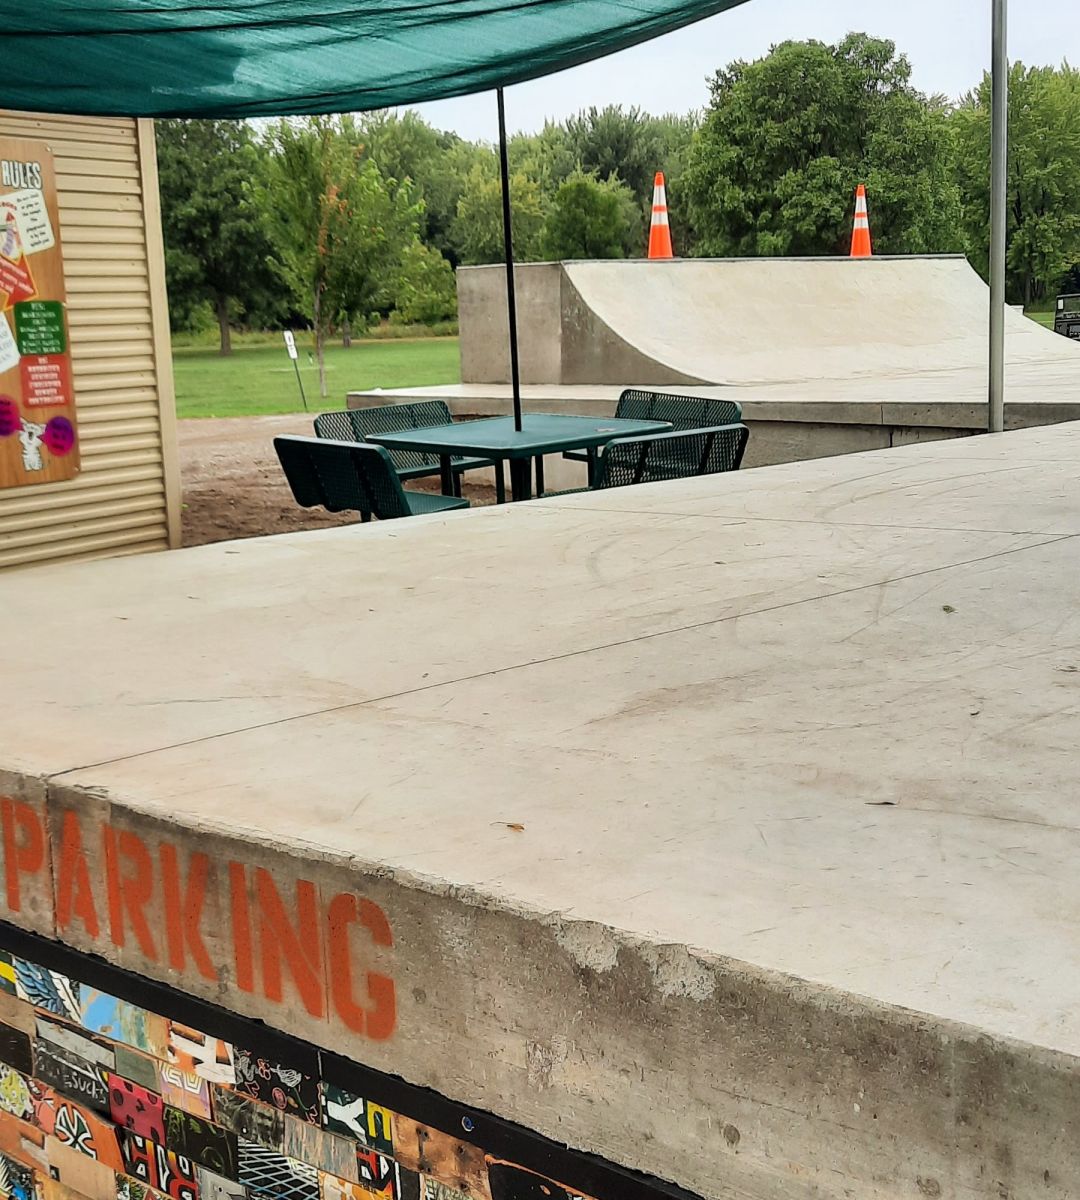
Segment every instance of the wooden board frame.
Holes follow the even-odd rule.
[[[56,178],[51,148],[44,142],[3,136],[0,140],[0,400],[0,489],[68,480],[79,471],[80,461]]]

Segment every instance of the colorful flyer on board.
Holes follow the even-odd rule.
[[[56,301],[33,301],[17,303],[14,307],[15,333],[20,355],[63,355],[66,350],[66,336],[63,305]]]
[[[39,189],[26,189],[8,194],[6,201],[14,206],[24,254],[31,255],[54,248],[56,241],[43,191]]]
[[[5,373],[19,366],[20,356],[16,341],[11,329],[8,318],[0,316],[0,374]]]
[[[0,138],[0,399],[0,488],[69,480],[79,469],[79,451],[67,315],[62,243],[52,151],[44,143],[16,138]]]
[[[16,303],[27,300],[35,295],[35,286],[24,252],[17,211],[5,201],[0,203],[0,212],[3,216],[3,230],[0,234],[0,291],[5,297],[3,308],[8,309]]]
[[[27,408],[67,406],[71,403],[71,398],[66,356],[60,355],[22,356],[20,363],[20,376],[23,387],[23,401]]]

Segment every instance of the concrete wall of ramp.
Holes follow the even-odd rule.
[[[518,266],[515,275],[518,315],[521,382],[528,383],[578,384],[611,382],[615,380],[652,385],[705,383],[702,377],[657,363],[600,320],[559,262]],[[467,383],[502,383],[510,381],[510,370],[505,269],[501,266],[461,267],[457,273],[462,380]]]
[[[66,559],[89,558],[156,550],[179,544],[180,494],[171,360],[153,123],[144,120],[58,116],[0,111],[0,134],[46,142],[53,151],[57,174],[75,392],[82,460],[81,472],[69,481],[0,490],[0,568]]]

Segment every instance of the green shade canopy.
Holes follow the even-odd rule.
[[[244,117],[357,111],[468,94],[532,79],[617,51],[738,5],[746,0],[219,0],[215,3],[181,0],[0,0],[5,66],[0,76],[0,106],[22,110],[120,116]]]

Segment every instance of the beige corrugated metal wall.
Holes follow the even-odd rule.
[[[64,559],[97,557],[161,549],[179,544],[179,478],[175,430],[175,415],[153,126],[151,121],[26,114],[0,110],[0,134],[42,140],[53,150],[57,176],[82,470],[72,481],[0,490],[0,568]]]

